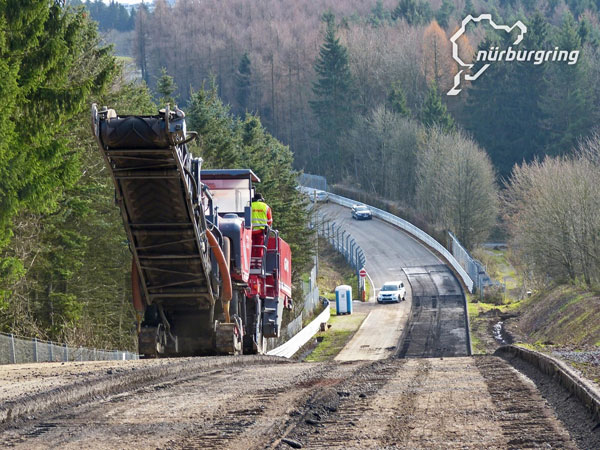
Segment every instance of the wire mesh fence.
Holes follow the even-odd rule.
[[[487,273],[483,264],[472,257],[468,251],[464,248],[460,242],[452,232],[448,232],[450,242],[451,252],[454,257],[464,269],[473,281],[476,290],[482,297],[485,293],[485,288],[492,286],[500,286],[500,282],[493,281]]]
[[[317,233],[324,238],[345,258],[348,263],[356,272],[357,280],[361,278],[359,272],[366,264],[366,258],[362,249],[351,235],[342,226],[328,220],[317,214],[316,213],[310,225],[313,229],[316,228]]]
[[[42,362],[92,361],[107,360],[126,360],[139,359],[139,355],[128,351],[91,349],[83,347],[75,347],[49,341],[44,341],[33,338],[29,339],[16,336],[12,334],[0,333],[0,364],[12,364]]]
[[[282,329],[280,338],[269,338],[267,345],[268,350],[278,347],[301,331],[303,327],[304,319],[311,316],[317,308],[322,304],[322,300],[319,296],[319,289],[317,285],[317,267],[316,263],[311,270],[309,278],[303,282],[304,302],[301,310],[298,311],[298,315],[284,327]]]
[[[327,182],[325,177],[321,176],[303,173],[299,177],[298,181],[299,185],[320,190],[327,191]]]
[[[319,296],[319,290],[317,284],[317,265],[315,264],[311,270],[309,279],[303,282],[303,291],[305,295],[304,298],[303,314],[311,314],[321,303]]]

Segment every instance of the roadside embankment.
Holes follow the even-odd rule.
[[[600,294],[577,286],[563,285],[538,293],[523,301],[517,310],[518,316],[505,322],[506,330],[514,338],[514,342],[520,342],[533,349],[559,358],[580,372],[587,378],[600,385]]]
[[[563,285],[538,293],[523,301],[519,309],[519,317],[509,323],[509,331],[531,344],[567,346],[581,348],[596,346],[600,346],[600,295],[580,287]]]

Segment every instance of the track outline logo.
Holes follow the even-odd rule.
[[[466,16],[463,20],[461,26],[450,39],[452,46],[452,57],[461,68],[454,77],[454,86],[448,91],[447,95],[458,95],[461,91],[460,87],[461,79],[461,74],[465,72],[464,77],[465,81],[475,81],[490,65],[489,63],[482,66],[476,73],[472,75],[467,72],[475,65],[466,63],[460,58],[457,41],[466,31],[466,26],[471,22],[480,22],[486,19],[494,29],[506,31],[509,34],[513,29],[517,28],[521,31],[512,45],[518,45],[522,40],[527,31],[527,26],[520,21],[516,21],[514,25],[510,27],[507,25],[499,25],[494,22],[490,14],[480,14],[477,18],[470,15]]]

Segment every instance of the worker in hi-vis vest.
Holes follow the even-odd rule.
[[[271,209],[265,202],[263,196],[259,193],[255,193],[254,197],[252,201],[252,226],[254,230],[263,230],[267,226],[271,227],[272,223],[272,216]]]

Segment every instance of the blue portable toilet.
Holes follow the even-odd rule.
[[[341,285],[335,288],[336,298],[336,312],[338,315],[343,314],[352,314],[352,290],[351,286],[345,285]]]

